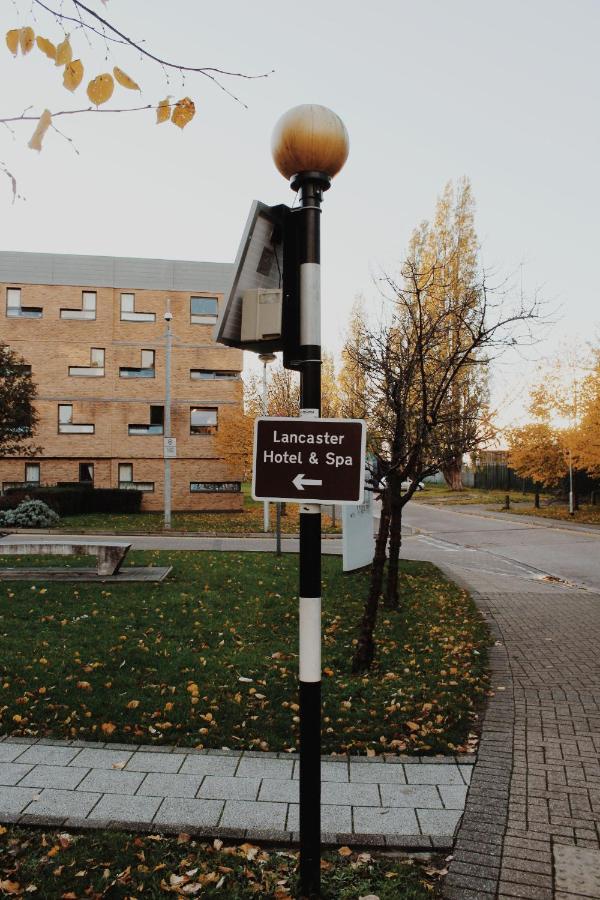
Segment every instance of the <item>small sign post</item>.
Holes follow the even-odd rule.
[[[362,420],[303,418],[265,417],[256,420],[255,429],[252,495],[255,500],[271,500],[280,502],[357,504],[362,503],[364,492],[366,428]]]
[[[172,437],[164,437],[164,458],[166,459],[177,458],[176,442],[176,438]]]

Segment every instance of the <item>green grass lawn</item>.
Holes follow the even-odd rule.
[[[249,494],[249,486],[244,486],[244,509],[238,513],[200,512],[173,512],[172,517],[172,530],[176,531],[236,534],[263,533],[263,504],[252,500]],[[126,514],[112,513],[66,516],[61,519],[58,528],[69,531],[102,530],[124,532],[134,532],[155,533],[163,531],[164,517],[162,512],[147,512]],[[284,534],[297,533],[299,529],[299,504],[286,504],[285,512],[281,517],[281,529]],[[322,515],[322,532],[327,533],[341,533],[341,518],[338,514],[335,526],[332,522],[327,506]],[[270,504],[270,533],[275,531],[276,509],[274,504]]]
[[[210,844],[197,841],[184,834],[177,837],[137,835],[108,831],[78,835],[61,832],[0,826],[0,889],[2,896],[77,899],[87,897],[129,900],[161,898],[168,894],[180,896],[216,897],[238,900],[245,898],[285,900],[296,895],[298,857],[295,851],[262,849],[251,844],[225,845],[220,840]],[[321,861],[323,900],[353,900],[375,894],[380,900],[421,900],[440,896],[434,877],[413,861],[386,858],[367,853],[349,853],[343,850],[324,854]]]
[[[130,564],[174,565],[172,576],[163,584],[70,584],[39,581],[0,583],[0,734],[273,750],[296,750],[298,735],[297,678],[297,556],[243,553],[137,551],[128,556]],[[400,578],[401,610],[392,612],[382,610],[377,630],[377,662],[366,677],[352,677],[350,663],[368,580],[366,573],[342,574],[340,557],[323,557],[323,752],[406,751],[450,752],[465,744],[475,711],[485,693],[487,631],[470,598],[429,563],[402,562]],[[12,557],[0,560],[0,565],[65,564],[58,558]]]

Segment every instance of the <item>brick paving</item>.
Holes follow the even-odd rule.
[[[469,587],[491,627],[495,641],[491,650],[492,692],[484,720],[483,733],[444,891],[447,900],[482,900],[520,898],[531,900],[600,898],[600,594],[541,582],[523,589],[523,581],[448,569],[448,573]]]
[[[0,739],[0,822],[86,828],[120,828],[174,832],[183,831],[235,839],[260,839],[288,843],[298,841],[299,763],[297,754],[194,750],[182,748],[8,738]],[[322,818],[323,842],[427,850],[451,849],[463,808],[474,759],[462,757],[339,757],[322,759]]]

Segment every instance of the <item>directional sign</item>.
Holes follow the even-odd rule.
[[[363,420],[265,417],[257,419],[255,425],[252,493],[253,499],[305,503],[327,503],[354,504],[363,502],[366,430]]]

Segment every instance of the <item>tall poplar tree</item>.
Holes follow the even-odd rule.
[[[413,234],[408,254],[427,283],[427,308],[430,315],[446,313],[446,336],[440,343],[440,353],[449,359],[464,340],[460,330],[469,327],[464,315],[466,298],[474,308],[479,303],[481,278],[478,263],[478,243],[474,222],[474,201],[469,178],[461,178],[454,187],[452,182],[447,183],[437,205],[433,223],[424,222]],[[480,356],[472,361],[449,386],[438,416],[440,438],[446,445],[441,471],[452,490],[462,491],[462,470],[464,447],[470,445],[488,411],[488,371]],[[459,307],[462,316],[453,315],[452,310]]]

